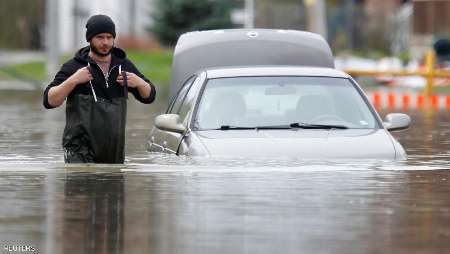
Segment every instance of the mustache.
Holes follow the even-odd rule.
[[[109,48],[109,46],[108,45],[104,46],[97,47],[95,46],[91,43],[90,44],[90,50],[94,53],[100,56],[109,56],[107,55],[111,54],[112,49],[114,48],[114,44],[112,45],[108,51],[109,52],[104,53],[99,50],[102,49]]]

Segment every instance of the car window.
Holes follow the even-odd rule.
[[[177,114],[179,111],[182,103],[188,91],[196,77],[197,76],[192,76],[184,83],[182,87],[177,94],[177,95],[170,105],[167,111],[167,113]]]
[[[188,114],[190,110],[192,110],[195,104],[195,101],[196,95],[202,84],[201,83],[204,79],[205,72],[201,74],[201,75],[197,77],[191,86],[188,92],[187,93],[178,113],[180,116],[180,120],[181,118],[183,122],[184,121]]]
[[[361,129],[372,128],[379,128],[378,122],[367,104],[350,80],[345,78],[319,77],[238,77],[234,78],[219,78],[209,80],[205,87],[199,106],[195,120],[198,129],[215,129],[225,125],[243,127],[270,126],[289,125],[294,123],[344,125],[349,128],[357,128]]]

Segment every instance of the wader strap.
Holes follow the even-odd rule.
[[[123,85],[124,89],[124,96],[127,100],[128,98],[128,89],[127,76],[125,71],[122,71],[121,65],[119,65],[119,72],[122,76],[124,81]]]
[[[93,93],[94,101],[97,102],[97,99],[95,91],[92,84],[91,80],[89,80],[90,85],[92,93]],[[90,64],[88,61],[88,69],[92,76],[92,74]]]

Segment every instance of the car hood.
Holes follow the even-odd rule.
[[[292,157],[308,159],[381,159],[394,160],[396,156],[395,150],[391,136],[385,129],[359,129],[337,130],[315,130],[293,129],[291,130],[228,130],[224,131],[220,130],[196,131],[197,136],[210,156],[229,157]]]

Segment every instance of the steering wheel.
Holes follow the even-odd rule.
[[[311,123],[321,122],[325,120],[337,121],[343,123],[341,122],[346,122],[345,120],[340,117],[336,115],[326,114],[322,114],[324,115],[320,115],[316,116],[310,120],[310,124]]]

